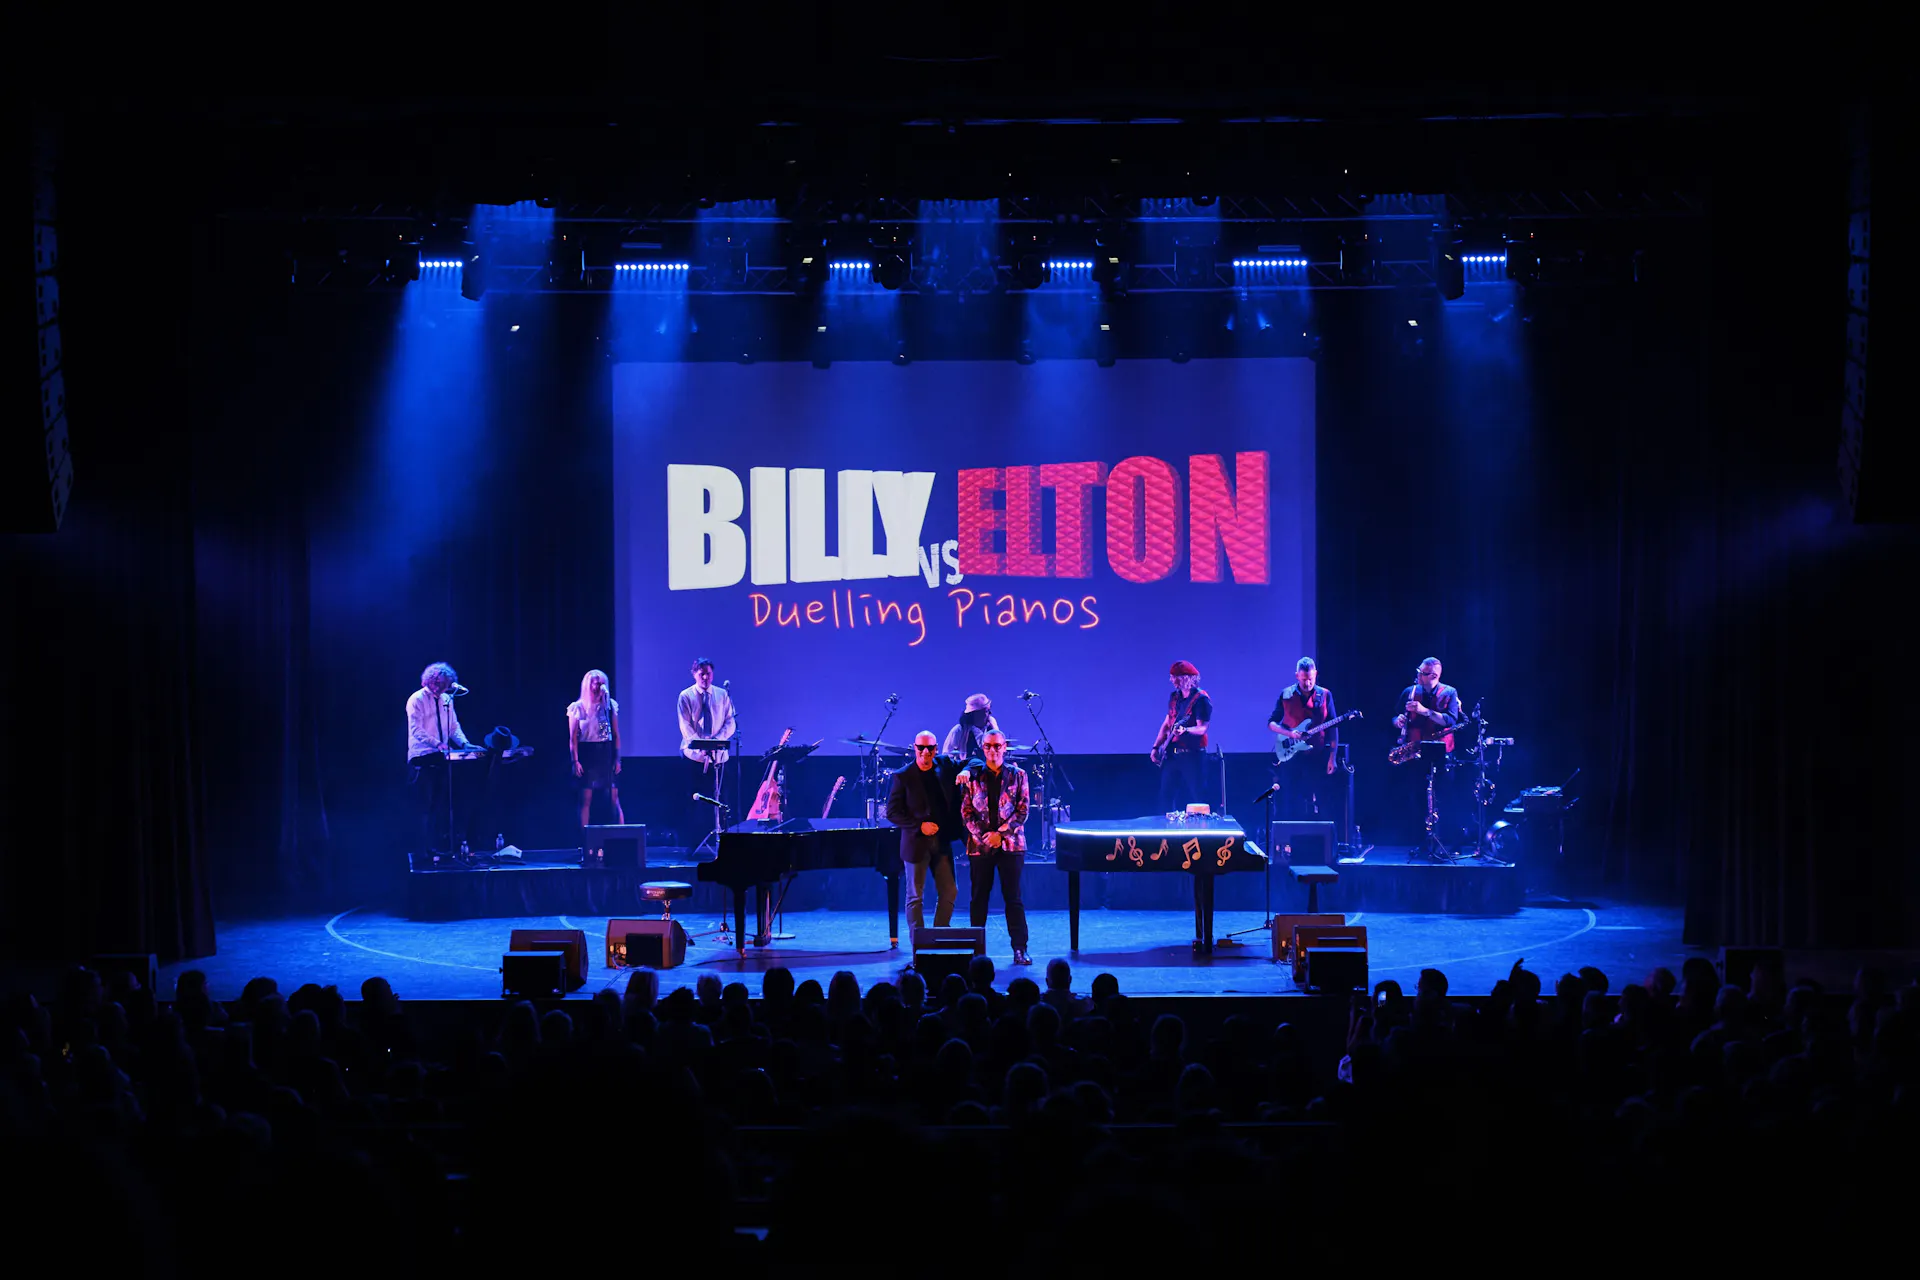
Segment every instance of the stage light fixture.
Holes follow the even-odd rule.
[[[391,280],[402,284],[420,279],[422,261],[419,245],[401,242],[389,252],[386,262],[386,275]]]
[[[875,252],[871,268],[872,280],[886,290],[895,291],[905,286],[910,278],[910,267],[906,256],[899,251],[888,249]]]
[[[1052,270],[1050,264],[1038,253],[1024,253],[1015,261],[1012,273],[1015,281],[1022,289],[1031,290],[1039,289],[1052,279]]]
[[[1536,282],[1539,276],[1539,252],[1532,233],[1507,239],[1504,255],[1504,273],[1508,279],[1525,284]]]

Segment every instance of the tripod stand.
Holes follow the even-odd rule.
[[[1475,772],[1474,798],[1477,823],[1475,848],[1471,856],[1499,866],[1512,865],[1494,857],[1489,838],[1489,818],[1498,784],[1489,775],[1489,752],[1493,752],[1492,772],[1497,774],[1506,746],[1513,745],[1514,739],[1491,737],[1486,734],[1486,722],[1481,712],[1481,703],[1477,703],[1468,722],[1475,726],[1474,768]]]
[[[897,711],[899,699],[897,693],[886,698],[887,712],[880,728],[872,738],[861,755],[860,785],[865,803],[864,825],[877,826],[885,808],[886,796],[882,788],[884,772],[880,766],[879,756],[886,730]]]

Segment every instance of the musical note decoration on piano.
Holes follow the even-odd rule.
[[[1181,866],[1182,870],[1188,870],[1202,859],[1203,853],[1201,844],[1197,837],[1191,837],[1180,847],[1184,857]]]
[[[1116,861],[1119,856],[1124,850],[1124,846],[1121,838],[1115,838],[1113,850],[1106,855],[1106,861],[1111,862]]]
[[[1163,838],[1158,849],[1151,856],[1151,860],[1158,861],[1169,852],[1169,843],[1167,839]]]
[[[1232,847],[1234,840],[1234,836],[1227,836],[1224,842],[1216,852],[1217,865],[1224,868],[1230,860]]]

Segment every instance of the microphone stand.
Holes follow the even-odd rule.
[[[1271,934],[1274,922],[1271,910],[1271,872],[1275,856],[1272,841],[1273,811],[1273,799],[1281,784],[1276,782],[1269,787],[1258,800],[1264,804],[1264,829],[1266,857],[1266,865],[1263,873],[1265,882],[1264,889],[1265,898],[1264,919],[1260,924],[1230,933],[1219,939],[1217,945],[1228,946],[1241,946],[1248,945],[1237,940],[1246,933],[1265,931]]]
[[[865,824],[871,828],[879,825],[876,815],[886,802],[879,794],[880,771],[878,757],[879,746],[892,719],[897,712],[897,704],[889,700],[885,718],[862,759],[863,788],[866,793],[866,807]]]
[[[1024,699],[1027,710],[1036,727],[1040,764],[1043,835],[1041,852],[1053,853],[1055,846],[1053,812],[1052,779],[1057,770],[1062,786],[1070,794],[1074,788],[1063,766],[1058,763],[1055,751],[1033,704],[1044,699]]]

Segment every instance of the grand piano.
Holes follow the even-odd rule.
[[[787,824],[787,829],[761,829],[757,824],[740,826],[721,833],[717,857],[696,866],[696,880],[723,885],[732,891],[738,942],[742,952],[750,935],[745,930],[747,889],[751,886],[776,882],[790,875],[808,871],[866,868],[877,871],[886,879],[890,945],[897,946],[899,906],[899,833],[896,827],[864,825],[857,819],[803,819]]]
[[[1081,872],[1179,872],[1192,876],[1195,902],[1195,953],[1211,954],[1213,949],[1214,879],[1219,875],[1240,871],[1265,871],[1268,857],[1249,839],[1240,824],[1230,817],[1194,815],[1176,822],[1157,815],[1142,818],[1069,822],[1055,827],[1055,865],[1067,874],[1071,950],[1078,951]]]

